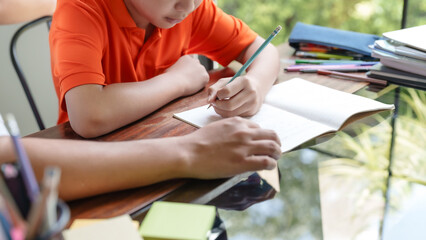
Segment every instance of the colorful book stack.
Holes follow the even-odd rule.
[[[372,56],[380,59],[380,63],[372,68],[367,74],[367,76],[380,79],[383,79],[396,84],[406,86],[422,89],[426,90],[426,25],[420,26],[383,33],[385,39],[375,41],[374,46],[372,49]]]

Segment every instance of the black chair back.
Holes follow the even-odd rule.
[[[28,23],[19,28],[15,33],[12,38],[10,45],[10,55],[13,66],[17,74],[26,96],[38,125],[39,129],[42,130],[46,128],[42,120],[38,109],[36,105],[25,77],[22,69],[18,60],[16,48],[17,42],[20,36],[27,30],[42,23],[47,23],[48,30],[50,28],[52,16],[45,16],[40,18],[39,18]]]

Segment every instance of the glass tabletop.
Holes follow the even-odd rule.
[[[280,192],[276,192],[267,182],[263,180],[255,173],[209,203],[218,207],[218,215],[224,223],[226,229],[227,239],[320,239],[322,235],[321,212],[320,196],[319,191],[317,159],[325,156],[312,150],[306,149],[295,151],[284,155],[278,163],[280,174]]]
[[[409,88],[392,86],[377,92],[372,92],[364,89],[357,94],[377,99],[382,102],[396,104],[396,110],[392,113],[377,114],[349,126],[343,131],[338,132],[334,137],[320,144],[283,154],[278,163],[280,174],[280,191],[276,192],[255,173],[208,203],[218,207],[218,216],[225,230],[220,239],[244,240],[273,239],[426,239],[426,232],[421,224],[426,222],[426,159],[426,92]]]

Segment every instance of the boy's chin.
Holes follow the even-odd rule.
[[[175,24],[167,24],[169,25],[164,25],[158,26],[156,27],[163,29],[169,29],[177,25]]]

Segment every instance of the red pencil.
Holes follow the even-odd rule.
[[[350,74],[332,71],[323,70],[319,70],[318,69],[317,74],[326,75],[333,77],[342,78],[355,81],[365,82],[369,82],[374,84],[386,86],[387,85],[387,81],[383,80],[380,80],[372,78],[366,77]]]

